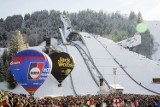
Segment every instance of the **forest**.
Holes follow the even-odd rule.
[[[59,38],[60,36],[58,28],[61,27],[63,28],[63,25],[60,19],[60,14],[65,14],[71,21],[72,26],[74,30],[79,32],[83,31],[94,34],[99,35],[103,37],[111,39],[115,42],[117,42],[128,38],[133,36],[136,32],[137,33],[136,29],[136,25],[139,23],[143,22],[143,20],[141,12],[137,14],[134,13],[136,12],[131,11],[129,15],[123,14],[117,11],[118,12],[113,13],[109,13],[102,11],[97,12],[92,10],[87,9],[87,10],[80,11],[76,13],[62,12],[54,10],[46,11],[48,10],[36,11],[31,14],[27,13],[23,16],[21,15],[17,15],[9,16],[5,19],[0,18],[0,47],[4,48],[8,47],[9,41],[13,38],[14,34],[15,31],[18,30],[22,33],[25,39],[25,42],[29,44],[29,46],[35,46],[39,45],[43,40],[44,42],[44,36],[47,35],[53,38]],[[152,53],[154,52],[153,47],[153,37],[150,33],[148,29],[145,33],[141,33],[142,37],[142,44],[133,48],[132,51],[133,51],[146,56],[146,57],[151,58]]]

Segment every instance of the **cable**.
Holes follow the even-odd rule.
[[[160,95],[160,93],[154,91],[146,87],[141,84],[138,83],[140,82],[138,82],[126,71],[123,67],[114,57],[109,51],[106,47],[105,49],[105,45],[104,47],[103,44],[99,41],[96,39],[104,48],[112,57],[113,59],[125,73],[138,85],[147,90],[153,93]]]

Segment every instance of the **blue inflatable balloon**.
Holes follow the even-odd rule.
[[[36,91],[44,82],[50,73],[51,71],[52,66],[52,62],[49,56],[43,52],[35,50],[29,49],[28,50],[24,50],[18,53],[13,57],[12,58],[10,64],[10,68],[12,73],[14,77],[21,86],[31,95],[33,95]]]

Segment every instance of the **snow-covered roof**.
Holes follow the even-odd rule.
[[[108,84],[114,89],[124,89],[124,87],[120,86],[122,85],[116,84]]]
[[[133,37],[123,40],[117,43],[119,45],[125,48],[129,48],[134,47],[141,44],[141,35],[139,34],[135,34]]]

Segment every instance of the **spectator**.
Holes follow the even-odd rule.
[[[9,92],[4,91],[0,91],[0,106],[5,107],[88,107],[103,107],[113,107],[114,103],[114,99],[117,99],[118,102],[117,102],[120,107],[160,107],[160,96],[152,95],[144,95],[126,94],[117,94],[99,95],[93,95],[75,96],[64,96],[52,98],[53,97],[47,97],[39,99],[39,98],[30,97],[28,98],[24,95],[20,95]]]
[[[3,99],[2,97],[2,102],[0,104],[2,107],[11,107],[11,106],[8,100],[7,96],[6,95]]]

